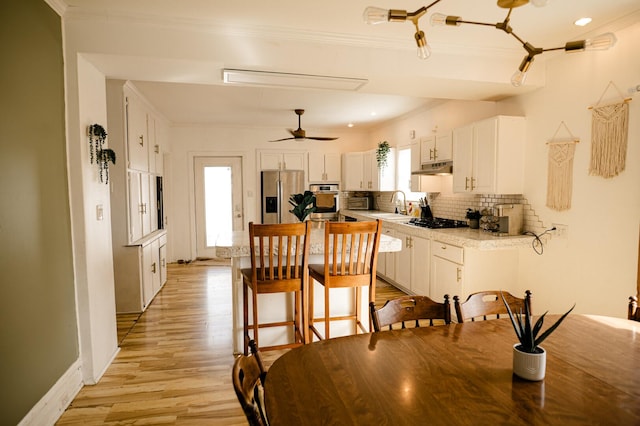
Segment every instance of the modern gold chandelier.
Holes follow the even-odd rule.
[[[549,48],[539,48],[520,38],[513,30],[509,23],[513,9],[528,4],[530,0],[497,0],[497,6],[508,10],[507,15],[503,21],[496,23],[489,23],[464,20],[460,17],[435,13],[431,15],[430,21],[432,25],[460,26],[462,24],[468,24],[493,27],[510,35],[520,42],[527,53],[517,70],[511,78],[511,83],[516,87],[524,84],[528,70],[537,55],[546,52],[563,50],[567,52],[576,52],[588,50],[604,50],[613,46],[616,41],[615,35],[609,32],[589,39],[566,42],[564,46]],[[367,7],[364,12],[364,19],[366,23],[374,25],[386,22],[403,22],[410,21],[414,24],[416,31],[414,35],[417,47],[417,54],[420,59],[428,59],[431,55],[431,50],[427,42],[425,34],[418,26],[419,19],[425,15],[427,11],[442,0],[436,0],[427,6],[422,7],[414,12],[409,12],[405,10],[391,9],[384,9],[376,7]],[[532,5],[540,7],[544,6],[548,0],[531,0]]]

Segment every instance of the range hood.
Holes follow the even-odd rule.
[[[414,171],[410,174],[415,175],[448,175],[452,174],[453,168],[453,161],[446,161],[444,162],[432,163],[422,164],[420,171]]]

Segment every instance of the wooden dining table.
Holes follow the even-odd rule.
[[[523,380],[512,374],[512,352],[516,337],[509,319],[502,319],[370,333],[325,340],[291,350],[276,360],[268,371],[264,391],[267,416],[271,426],[288,425],[634,425],[640,425],[640,323],[624,319],[589,315],[571,315],[541,345],[547,352],[546,378],[537,382]],[[552,324],[557,317],[549,315],[544,324]]]

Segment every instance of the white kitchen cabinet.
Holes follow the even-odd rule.
[[[375,150],[343,154],[342,164],[343,172],[343,189],[353,191],[390,191],[395,189],[395,150],[392,148],[388,154],[387,166],[382,170],[378,168]]]
[[[304,166],[305,158],[305,153],[300,151],[290,152],[280,152],[260,151],[260,170],[305,170]]]
[[[393,258],[394,262],[393,271],[386,271],[389,280],[409,293],[419,295],[429,295],[430,271],[429,257],[430,251],[430,239],[420,237],[396,230],[393,236],[402,241],[402,250],[397,252],[387,253],[387,257]]]
[[[411,176],[411,191],[416,192],[442,192],[442,180],[440,176],[417,175],[413,174]],[[420,141],[415,140],[410,144],[411,152],[411,172],[420,171],[421,167],[421,157]]]
[[[431,163],[435,162],[448,161],[452,159],[452,136],[450,132],[437,135],[433,135],[428,137],[424,137],[420,139],[420,162],[423,164]]]
[[[129,227],[129,238],[128,243],[132,243],[151,233],[157,229],[157,214],[155,192],[155,177],[147,173],[128,171],[129,178],[128,187],[129,193],[128,197]]]
[[[460,295],[464,294],[463,288],[464,268],[464,252],[463,248],[459,247],[436,240],[432,240],[431,245],[431,286],[430,297],[434,300],[440,302],[444,301],[444,295],[448,294],[451,301],[454,295]]]
[[[149,145],[147,123],[147,114],[143,104],[136,94],[125,88],[126,118],[126,145],[128,157],[128,169],[149,172]],[[109,130],[109,139],[111,142],[112,136]]]
[[[309,175],[308,180],[313,183],[326,182],[340,182],[341,178],[341,155],[336,153],[331,153],[327,154],[310,152],[308,155],[308,171]]]
[[[392,252],[379,252],[378,259],[377,272],[385,281],[395,282],[395,254]],[[383,234],[396,238],[396,232],[392,229],[385,227],[383,222],[383,228],[382,230]]]
[[[523,117],[499,116],[476,122],[453,131],[453,157],[454,161],[453,186],[453,192],[462,192],[484,194],[521,194],[524,189],[524,159],[525,121]]]
[[[350,153],[346,153],[342,155],[342,168],[343,190],[352,191],[359,191],[366,190],[364,183],[364,171],[363,152],[352,152]]]
[[[162,262],[166,265],[166,230],[158,230],[157,210],[156,177],[161,176],[165,141],[167,134],[167,124],[148,104],[131,83],[119,80],[107,80],[107,99],[108,139],[109,147],[116,152],[118,160],[110,169],[111,203],[111,224],[116,302],[116,312],[143,312],[166,279],[166,268],[163,273]]]

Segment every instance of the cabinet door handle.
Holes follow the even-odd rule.
[[[154,273],[155,275],[156,271],[156,262],[153,262],[151,266],[151,270],[153,274]]]
[[[471,190],[473,191],[475,189],[476,185],[474,185],[474,183],[476,180],[476,179],[472,177],[471,180]]]
[[[457,270],[457,282],[460,282],[462,277],[461,278],[461,273],[462,271],[460,267],[458,267]]]
[[[158,144],[157,144],[155,145],[154,146],[154,151],[156,154],[160,153],[160,149]]]
[[[465,190],[469,190],[469,177],[465,177]]]
[[[438,157],[437,148],[434,148],[434,154],[433,158],[435,161]]]
[[[429,151],[430,153],[430,157],[429,155],[430,160],[433,160],[434,158],[434,151],[435,150],[431,149]]]
[[[141,135],[139,137],[139,144],[140,146],[144,146],[144,137],[145,136]]]
[[[166,266],[166,259],[163,258],[161,261],[161,266],[164,267]]]

